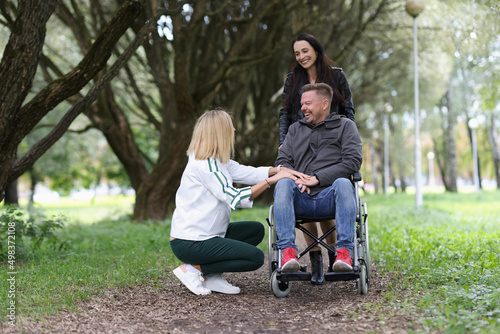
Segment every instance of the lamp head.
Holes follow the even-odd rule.
[[[407,0],[406,3],[405,8],[408,14],[415,18],[424,10],[425,6],[424,0]]]

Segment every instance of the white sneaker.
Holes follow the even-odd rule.
[[[186,269],[185,264],[183,264],[172,271],[180,281],[192,292],[197,295],[209,295],[211,292],[211,290],[203,287],[204,278],[201,272],[191,272]]]
[[[203,283],[204,287],[213,291],[228,294],[239,294],[240,292],[240,288],[232,285],[229,283],[227,281],[222,275],[223,274],[211,274],[213,275],[208,275]]]

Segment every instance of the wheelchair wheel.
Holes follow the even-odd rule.
[[[271,272],[271,276],[272,274],[278,267],[278,262],[276,261],[271,261],[270,268]]]
[[[274,214],[273,205],[271,205],[269,211],[269,217],[267,218],[268,226],[268,259],[269,273],[269,277],[271,277],[273,273],[278,267],[279,255],[279,251],[277,247],[277,234],[276,227],[274,223]]]
[[[277,271],[275,270],[271,276],[270,283],[271,285],[271,289],[274,295],[279,298],[283,298],[287,296],[288,295],[290,291],[292,286],[292,282],[282,282],[278,281],[276,277]]]
[[[271,277],[273,273],[278,267],[278,262],[279,250],[277,250],[270,244],[268,251],[268,257],[269,273],[269,277]]]
[[[367,274],[366,268],[364,264],[360,265],[360,272],[359,279],[357,279],[357,282],[358,294],[362,295],[366,295],[368,291],[368,287]]]
[[[364,226],[364,241],[365,239],[363,250],[363,258],[365,262],[366,267],[366,271],[368,282],[371,278],[370,262],[369,241],[369,232],[368,225],[367,210],[366,203],[364,203],[363,206],[365,219],[363,224]]]

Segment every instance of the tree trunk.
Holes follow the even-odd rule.
[[[401,192],[404,193],[406,192],[406,176],[403,172],[403,170],[401,167],[401,171],[399,175],[399,181],[401,189]]]
[[[451,95],[450,92],[450,88],[446,93],[446,104],[448,109],[447,118],[447,126],[445,131],[446,137],[446,144],[448,156],[448,187],[447,191],[457,193],[457,170],[456,147],[455,138],[456,116],[454,111],[450,102]]]
[[[446,157],[445,158],[445,154],[444,150],[441,154],[441,150],[438,147],[437,139],[433,136],[432,138],[434,150],[437,154],[435,156],[437,165],[442,176],[442,181],[446,191],[449,191],[449,187],[447,175],[447,169],[445,165]]]
[[[488,126],[487,125],[489,139],[492,150],[494,164],[495,174],[497,189],[500,189],[500,151],[499,142],[496,125],[496,118],[495,111],[492,111]]]
[[[386,183],[384,169],[384,147],[383,142],[380,142],[380,140],[377,140],[376,152],[378,159],[379,162],[378,167],[378,172],[380,176],[381,174],[381,179],[382,181],[380,187],[382,192],[386,191],[385,190],[384,188]],[[394,170],[390,169],[391,173]],[[388,180],[388,184],[390,184],[389,181],[391,180]],[[395,192],[397,192],[397,189],[395,189]]]
[[[186,151],[191,137],[192,127],[192,123],[186,123],[179,126],[175,133],[177,136],[176,143],[167,159],[160,160],[156,165],[150,176],[144,179],[140,186],[136,191],[136,200],[134,208],[133,219],[139,221],[150,219],[155,220],[163,220],[171,214],[174,207],[174,200],[176,191],[179,186],[182,174],[187,162]]]
[[[405,193],[406,191],[407,186],[406,183],[406,177],[401,171],[400,178],[400,184],[402,193]]]
[[[4,196],[4,191],[8,184],[15,180],[9,180],[10,173],[17,151],[17,147],[23,137],[16,134],[19,120],[16,121],[16,111],[20,109],[32,86],[33,80],[37,67],[39,57],[42,50],[46,32],[46,23],[54,11],[56,1],[46,1],[28,0],[19,2],[18,16],[12,27],[12,31],[4,51],[0,65],[0,102],[0,150],[0,195],[0,201]]]
[[[6,187],[5,192],[5,196],[4,203],[7,205],[19,206],[18,190],[17,186],[18,182],[16,179],[14,182],[12,182]]]
[[[389,184],[391,184],[391,178],[392,180],[392,184],[394,188],[394,192],[397,193],[398,191],[398,186],[397,182],[398,178],[395,172],[395,170],[394,168],[390,168],[389,171],[390,175],[389,180]],[[394,163],[391,163],[390,166],[394,166]]]
[[[372,180],[375,190],[375,194],[378,194],[379,190],[378,167],[378,159],[375,148],[372,141],[370,141],[369,144],[369,148],[371,160],[372,176]]]
[[[442,139],[435,136],[432,137],[436,160],[442,179],[446,191],[451,192],[457,192],[457,170],[456,149],[455,138],[456,116],[451,104],[451,87],[449,86],[443,97],[441,99],[439,105],[439,110],[441,118],[440,122],[442,133]],[[447,113],[442,112],[445,106],[447,110]]]
[[[34,198],[36,186],[38,182],[39,178],[38,177],[38,173],[34,170],[36,169],[31,169],[29,173],[30,175],[30,191],[28,207],[28,211],[30,212],[30,216],[33,211],[34,207]]]

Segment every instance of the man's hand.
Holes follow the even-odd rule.
[[[311,189],[309,188],[319,184],[319,180],[315,177],[317,176],[311,176],[313,177],[309,177],[309,179],[305,180],[300,179],[296,179],[295,181],[299,188],[302,194],[305,190],[309,195],[311,191]]]
[[[281,167],[280,172],[267,179],[271,184],[273,184],[277,183],[279,179],[285,178],[289,178],[296,182],[303,181],[308,181],[310,178],[310,176],[285,167]]]

